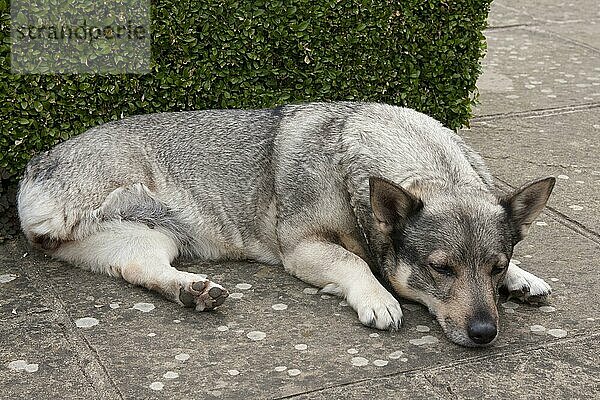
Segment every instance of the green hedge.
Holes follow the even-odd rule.
[[[454,129],[467,123],[476,97],[475,82],[481,71],[480,63],[485,47],[482,31],[485,27],[490,0],[441,1],[437,0],[405,0],[387,1],[291,0],[279,1],[157,0],[152,3],[152,72],[145,75],[10,75],[10,12],[8,0],[0,0],[0,130],[0,173],[4,177],[18,177],[28,160],[35,154],[92,126],[128,115],[164,111],[218,108],[263,108],[288,103],[321,100],[367,100],[409,106],[433,116]]]

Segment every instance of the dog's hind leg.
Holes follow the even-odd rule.
[[[523,301],[534,303],[544,302],[547,300],[547,296],[551,294],[551,287],[542,279],[520,268],[511,261],[504,279],[503,286],[508,292],[511,297],[514,297]]]
[[[81,264],[94,271],[120,277],[133,284],[142,286],[160,293],[170,300],[187,307],[194,307],[197,311],[209,310],[222,304],[228,295],[227,291],[219,285],[207,280],[200,275],[177,270],[170,263],[178,254],[178,248],[174,239],[158,229],[153,229],[144,224],[126,221],[108,221],[102,223],[98,231],[82,239],[64,242],[51,252],[53,256],[67,261],[76,265]]]
[[[336,244],[314,239],[301,242],[288,251],[283,251],[283,265],[287,271],[306,282],[321,288],[323,292],[344,296],[350,306],[357,311],[360,321],[365,325],[375,327],[379,329],[398,329],[402,320],[402,310],[399,303],[379,282],[372,273],[366,262],[355,254]]]

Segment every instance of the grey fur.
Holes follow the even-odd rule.
[[[23,228],[29,239],[55,249],[63,243],[81,240],[103,230],[107,221],[128,221],[156,228],[175,241],[180,253],[209,260],[232,259],[253,259],[264,263],[286,264],[286,255],[293,253],[299,242],[311,239],[341,245],[367,262],[381,281],[390,289],[390,278],[403,268],[410,268],[409,287],[443,302],[451,293],[449,284],[441,281],[424,262],[431,251],[443,249],[457,264],[470,270],[472,284],[484,287],[479,270],[498,252],[510,257],[516,236],[506,204],[497,198],[492,178],[481,158],[458,136],[431,118],[410,109],[371,103],[313,103],[258,111],[224,110],[150,114],[101,125],[31,160],[20,188],[19,207]],[[425,204],[421,210],[384,233],[373,218],[368,178],[380,177],[415,194]],[[311,283],[322,282],[296,270],[295,274]]]

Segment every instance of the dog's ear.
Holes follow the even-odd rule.
[[[389,181],[380,178],[372,177],[369,179],[370,191],[370,200],[377,227],[383,232],[387,234],[391,233],[395,227],[399,226],[411,215],[419,210],[423,205],[422,201],[401,187]]]
[[[517,231],[519,241],[525,237],[529,227],[541,212],[543,210],[555,184],[555,177],[548,177],[537,180],[528,183],[503,200],[502,203],[509,213],[509,217],[514,226]]]

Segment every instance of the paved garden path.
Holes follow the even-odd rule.
[[[341,299],[320,293],[275,267],[249,263],[213,265],[181,262],[182,269],[203,273],[228,287],[233,294],[218,312],[195,313],[168,302],[153,293],[104,276],[93,275],[29,251],[21,241],[0,246],[0,399],[131,399],[154,398],[179,399],[252,399],[261,398],[342,399],[389,398],[426,399],[588,399],[600,397],[600,10],[596,1],[496,0],[493,6],[487,35],[489,50],[480,82],[481,102],[471,128],[460,133],[484,156],[503,189],[514,188],[532,178],[553,174],[559,178],[548,208],[533,227],[530,237],[516,248],[515,258],[525,267],[550,282],[555,290],[550,306],[537,308],[501,299],[501,336],[492,348],[471,351],[446,341],[439,326],[421,305],[404,304],[405,324],[398,333],[380,332],[361,326],[352,310]]]

